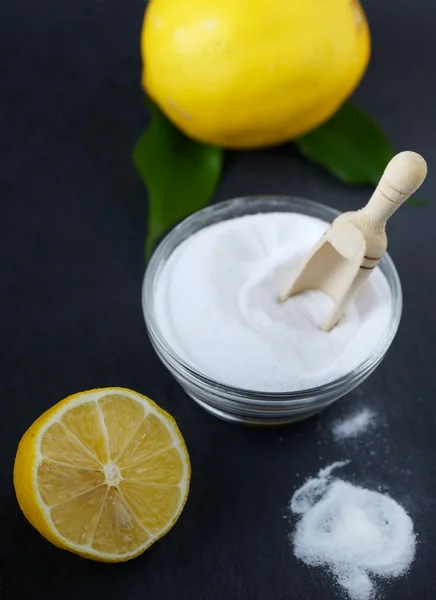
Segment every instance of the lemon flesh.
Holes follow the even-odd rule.
[[[187,497],[190,471],[188,454],[182,437],[173,419],[150,400],[132,391],[118,388],[111,388],[80,393],[64,400],[42,415],[23,436],[18,449],[14,469],[14,483],[19,504],[27,518],[42,535],[58,546],[84,556],[104,561],[123,561],[137,556],[168,531],[180,515]]]

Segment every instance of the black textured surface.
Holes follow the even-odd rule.
[[[9,600],[19,598],[51,600],[95,597],[158,600],[245,600],[332,599],[341,597],[329,576],[319,569],[309,569],[293,557],[288,540],[291,526],[284,517],[289,497],[302,480],[336,459],[352,459],[344,473],[354,482],[376,489],[381,486],[409,510],[420,538],[416,559],[408,576],[382,587],[385,600],[431,599],[435,597],[436,415],[434,392],[435,286],[433,262],[435,255],[436,184],[435,37],[436,10],[433,0],[364,1],[373,32],[373,60],[355,99],[381,123],[399,149],[412,148],[424,153],[431,172],[421,194],[432,202],[429,208],[404,207],[390,224],[390,250],[402,278],[405,304],[400,332],[384,363],[360,389],[317,418],[289,428],[258,430],[232,426],[207,415],[183,394],[157,359],[146,337],[140,305],[146,194],[130,162],[130,149],[147,122],[140,89],[139,35],[145,3],[141,0],[3,0],[0,5],[0,182],[1,364],[0,599]],[[149,395],[175,416],[185,437],[192,459],[193,476],[190,499],[178,524],[169,535],[138,560],[117,566],[92,563],[52,547],[31,528],[18,509],[11,482],[15,449],[24,430],[44,410],[73,391],[109,385],[127,386]],[[289,146],[276,150],[230,154],[216,200],[252,193],[294,193],[345,209],[357,208],[366,198],[369,190],[345,188],[322,170],[304,163]],[[355,443],[336,443],[331,437],[331,423],[357,406],[366,406],[378,411],[378,428]]]

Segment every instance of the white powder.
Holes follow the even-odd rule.
[[[281,304],[277,300],[278,294],[291,282],[301,260],[327,228],[327,223],[304,215],[288,213],[268,213],[241,217],[216,224],[195,233],[177,248],[164,266],[157,282],[155,297],[155,313],[163,336],[176,353],[196,370],[216,381],[246,389],[268,392],[283,392],[305,389],[335,380],[360,365],[370,354],[386,332],[391,316],[391,295],[387,280],[377,267],[338,325],[329,333],[321,331],[319,326],[332,307],[332,300],[320,291],[308,291]]]
[[[369,575],[385,578],[391,578],[405,574],[415,555],[415,537],[412,521],[403,508],[389,496],[352,485],[342,480],[331,478],[332,470],[345,465],[348,461],[336,463],[320,471],[317,477],[308,480],[294,495],[290,504],[291,511],[300,517],[292,538],[294,554],[308,565],[327,567],[352,600],[373,600],[377,597],[375,585]]]
[[[336,421],[333,425],[332,430],[333,435],[336,440],[341,440],[350,438],[354,438],[370,429],[375,423],[375,419],[376,415],[374,411],[365,408],[344,419]]]

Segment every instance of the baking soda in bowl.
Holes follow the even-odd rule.
[[[327,228],[329,223],[302,214],[273,212],[239,217],[211,225],[193,234],[175,249],[160,272],[155,289],[154,306],[156,320],[163,338],[176,354],[196,371],[222,384],[248,390],[273,393],[298,391],[329,383],[351,372],[367,359],[388,331],[392,314],[392,299],[389,284],[380,269],[376,268],[337,326],[330,332],[323,332],[319,327],[332,307],[332,300],[322,292],[313,290],[293,297],[283,303],[278,302],[279,293],[291,282],[301,261]]]

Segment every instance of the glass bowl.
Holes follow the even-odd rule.
[[[156,285],[163,268],[173,251],[187,238],[201,229],[218,222],[250,214],[274,212],[292,212],[312,216],[327,222],[333,221],[340,213],[336,210],[322,204],[301,198],[284,196],[255,196],[235,199],[207,207],[184,220],[167,235],[156,249],[146,270],[142,291],[142,304],[148,335],[160,359],[191,398],[210,413],[227,421],[252,425],[280,425],[304,419],[316,414],[361,384],[375,369],[383,359],[397,332],[402,312],[402,292],[398,274],[391,258],[386,254],[378,264],[390,286],[392,301],[391,319],[386,333],[366,360],[347,374],[331,382],[315,387],[287,393],[266,393],[233,387],[216,381],[197,371],[180,357],[166,342],[155,318],[154,303]]]

